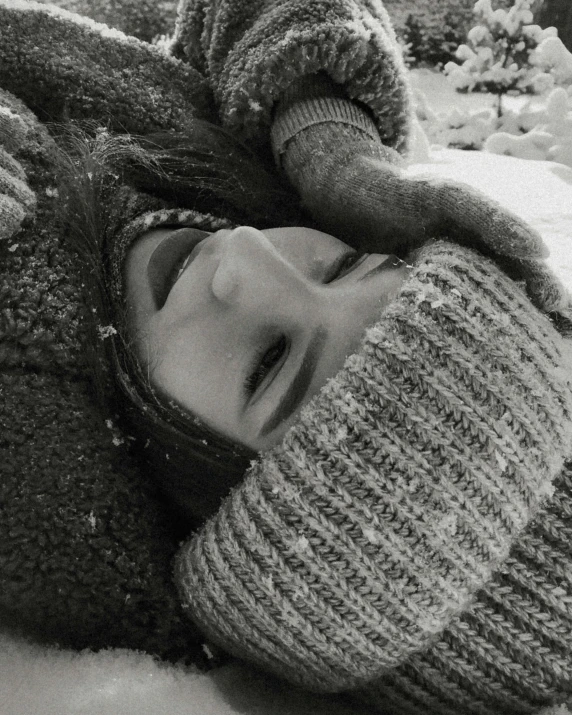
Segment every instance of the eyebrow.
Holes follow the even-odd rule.
[[[320,327],[315,331],[302,360],[298,371],[273,412],[263,426],[259,434],[260,438],[267,435],[295,412],[308,390],[316,369],[322,348],[328,335],[326,328]]]

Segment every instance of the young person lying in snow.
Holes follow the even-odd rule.
[[[387,13],[378,1],[263,2],[183,1],[170,54],[50,6],[0,0],[2,302],[0,596],[4,619],[40,639],[76,648],[126,647],[200,663],[203,640],[315,692],[344,692],[372,712],[525,713],[572,698],[572,515],[572,311],[570,297],[544,264],[543,241],[520,219],[464,185],[402,175],[413,125],[408,79]]]

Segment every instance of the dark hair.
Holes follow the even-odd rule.
[[[120,186],[127,184],[180,208],[193,209],[259,228],[314,224],[301,208],[297,194],[276,172],[269,157],[258,156],[221,127],[196,119],[186,132],[163,132],[142,136],[114,134],[93,123],[49,125],[58,146],[58,183],[65,237],[80,259],[86,300],[86,354],[93,377],[94,396],[107,411],[111,410],[128,433],[133,454],[157,479],[158,486],[180,523],[181,536],[217,510],[221,500],[241,479],[256,453],[212,430],[150,386],[130,344],[123,316],[110,297],[108,241],[114,230],[113,217]],[[118,326],[102,341],[101,326]]]

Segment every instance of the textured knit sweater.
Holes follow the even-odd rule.
[[[116,412],[96,404],[87,353],[86,316],[94,307],[84,293],[77,257],[62,237],[52,139],[42,122],[63,122],[87,119],[112,131],[141,133],[168,129],[192,131],[194,117],[225,123],[241,136],[270,149],[271,106],[295,77],[320,70],[330,72],[365,104],[369,103],[392,147],[406,146],[410,119],[409,89],[383,6],[346,0],[305,3],[202,2],[181,4],[173,51],[168,53],[107,26],[52,6],[25,0],[0,0],[0,584],[1,617],[40,636],[73,648],[128,647],[172,657],[200,658],[200,635],[182,615],[171,576],[171,561],[178,547],[169,520],[148,479],[140,473],[130,453],[130,434],[119,431]],[[116,229],[165,204],[156,200],[133,201],[112,182],[108,208],[120,214]],[[187,212],[188,224],[214,230],[225,220]],[[98,341],[102,351],[116,330],[107,317],[101,317]],[[281,61],[285,57],[298,57],[294,65]],[[176,211],[164,215],[172,223]]]
[[[572,458],[572,345],[493,262],[465,248],[439,241],[422,248],[400,292],[343,367],[307,405],[280,445],[261,456],[209,523],[180,550],[177,571],[180,590],[192,619],[220,646],[297,684],[319,691],[348,691],[369,704],[369,712],[462,714],[527,713],[542,705],[572,700],[572,554],[570,550]]]

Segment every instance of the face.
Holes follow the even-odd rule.
[[[357,349],[365,329],[378,320],[383,309],[397,293],[410,268],[396,257],[378,254],[359,254],[338,239],[317,230],[295,227],[260,230],[245,226],[209,234],[195,229],[157,229],[148,232],[135,243],[127,256],[126,271],[128,322],[137,353],[152,384],[217,431],[259,452],[278,444],[304,404],[342,367],[345,359]]]

